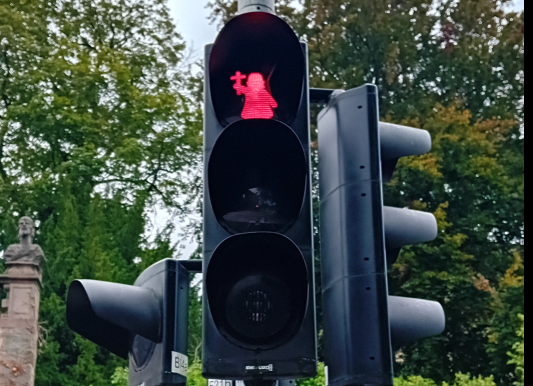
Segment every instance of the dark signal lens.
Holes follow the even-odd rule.
[[[232,233],[256,232],[260,231],[283,232],[295,222],[301,211],[308,173],[304,151],[297,137],[289,127],[279,122],[270,120],[248,120],[237,122],[229,126],[221,135],[211,155],[208,167],[209,193],[215,214],[221,225]]]
[[[261,232],[232,236],[222,243],[214,252],[209,265],[206,283],[207,299],[215,324],[223,336],[231,342],[240,347],[252,350],[278,347],[293,337],[299,330],[306,311],[306,306],[309,294],[308,272],[302,255],[297,246],[288,238],[277,233]]]
[[[282,215],[278,204],[271,189],[259,187],[260,188],[252,188],[248,190],[243,194],[242,199],[235,211],[226,213],[222,216],[224,224],[232,230],[241,233],[253,231],[275,231],[282,228],[288,221]]]
[[[290,318],[291,308],[290,299],[285,294],[290,290],[284,282],[275,277],[263,275],[253,275],[255,276],[246,277],[236,283],[234,287],[229,291],[226,315],[229,323],[233,329],[248,337],[255,339],[266,339],[280,332],[287,324]]]

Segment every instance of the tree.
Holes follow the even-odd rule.
[[[498,284],[489,289],[492,296],[492,309],[493,311],[491,323],[488,331],[489,343],[487,350],[490,356],[491,361],[491,365],[495,370],[495,374],[515,374],[517,377],[508,377],[519,384],[524,374],[516,360],[508,363],[501,359],[511,351],[516,352],[515,349],[521,345],[524,341],[522,334],[523,321],[516,315],[523,315],[525,310],[524,303],[525,286],[524,265],[523,255],[515,251],[514,256],[514,261]],[[515,334],[518,330],[520,334]]]
[[[431,0],[379,1],[301,0],[295,7],[291,1],[278,2],[277,11],[309,45],[311,81],[314,87],[351,88],[367,82],[376,84],[380,90],[382,119],[430,130],[434,141],[434,150],[429,155],[402,160],[392,182],[386,188],[385,201],[387,205],[426,210],[436,213],[439,224],[439,238],[428,245],[407,247],[391,272],[390,288],[394,294],[426,298],[440,301],[446,309],[448,327],[445,335],[407,346],[399,355],[398,372],[404,375],[420,375],[438,382],[453,382],[456,372],[488,377],[494,372],[496,383],[509,386],[515,379],[506,355],[516,340],[513,333],[517,328],[515,316],[524,310],[523,285],[504,285],[509,272],[524,255],[524,142],[522,133],[524,86],[524,15],[505,11],[508,1],[484,0]],[[211,2],[213,22],[226,22],[237,10],[236,1],[216,0]]]
[[[35,242],[42,246],[48,259],[44,272],[40,317],[43,343],[37,366],[36,382],[39,386],[56,385],[108,385],[116,367],[124,367],[124,362],[71,332],[65,322],[66,291],[71,281],[78,278],[105,280],[131,284],[144,268],[163,258],[173,257],[177,252],[170,238],[172,223],[153,240],[147,239],[148,211],[157,204],[183,217],[193,209],[199,187],[197,169],[201,144],[201,113],[188,81],[189,69],[184,63],[184,46],[171,21],[165,0],[65,0],[11,2],[0,0],[0,167],[0,252],[16,240],[16,222],[21,215],[31,215],[39,226]]]
[[[515,386],[525,386],[525,316],[520,314],[520,318],[522,322],[522,328],[517,332],[517,336],[522,340],[518,342],[513,346],[513,352],[507,354],[513,359],[508,363],[516,365],[516,372],[519,380],[515,384]]]
[[[117,368],[114,373],[111,380],[111,384],[119,386],[128,386],[128,370],[124,368]]]
[[[444,335],[414,344],[404,349],[399,367],[403,374],[419,374],[431,379],[450,382],[458,372],[487,376],[494,374],[499,385],[514,381],[503,357],[512,346],[511,342],[501,340],[499,350],[491,350],[489,335],[492,328],[502,332],[509,328],[516,331],[514,319],[510,326],[506,311],[510,307],[515,315],[524,308],[523,287],[516,285],[512,286],[513,296],[505,296],[510,291],[504,286],[494,289],[493,285],[504,279],[521,254],[517,249],[523,239],[519,229],[506,228],[501,234],[495,225],[515,221],[523,205],[523,197],[518,194],[521,179],[506,169],[507,143],[493,138],[511,137],[518,129],[516,123],[501,121],[482,121],[472,124],[470,113],[456,109],[440,107],[421,126],[430,131],[434,140],[434,149],[430,155],[403,160],[387,192],[386,200],[396,206],[405,206],[435,212],[439,225],[439,238],[430,244],[406,248],[391,273],[391,290],[400,295],[431,298],[440,301],[446,310],[448,326]],[[495,299],[504,296],[511,301],[504,312],[495,306]],[[520,221],[513,226],[521,227]]]
[[[445,382],[437,384],[435,381],[419,376],[398,377],[394,379],[394,385],[399,386],[451,386],[496,386],[493,377],[484,378],[482,377],[474,377],[469,374],[458,373],[454,378],[453,383],[449,384]],[[297,382],[298,386],[322,386],[326,385],[326,376],[324,363],[319,363],[318,371],[318,375],[316,378],[304,380],[300,380]]]

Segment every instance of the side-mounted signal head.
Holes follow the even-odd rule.
[[[382,172],[384,182],[390,182],[399,159],[408,156],[421,155],[430,152],[432,148],[432,141],[429,131],[388,123],[380,122],[379,124],[381,148]]]
[[[70,286],[67,298],[67,324],[73,330],[93,342],[121,357],[127,359],[130,346],[130,336],[136,335],[157,343],[161,341],[162,334],[161,325],[161,314],[160,303],[152,290],[133,286],[90,280],[76,280]]]
[[[219,35],[212,49],[209,64],[209,79],[212,103],[218,120],[224,127],[240,119],[276,119],[289,125],[293,122],[299,109],[303,93],[304,78],[306,69],[303,49],[297,37],[289,25],[277,16],[262,12],[253,12],[240,15],[228,22]]]

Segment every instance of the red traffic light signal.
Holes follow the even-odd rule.
[[[295,119],[301,103],[306,66],[301,44],[291,28],[277,16],[260,12],[242,14],[229,21],[219,35],[212,49],[209,62],[209,84],[212,104],[218,120],[224,126],[241,119],[252,119],[256,118],[269,119],[273,118],[290,125]]]
[[[267,89],[267,84],[261,73],[253,73],[248,76],[248,82],[246,86],[242,84],[242,80],[247,79],[246,75],[243,75],[238,71],[235,76],[231,77],[230,79],[236,82],[233,87],[237,91],[237,95],[245,95],[245,102],[241,117],[244,119],[270,119],[274,117],[274,110],[279,106]]]

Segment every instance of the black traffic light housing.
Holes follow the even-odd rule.
[[[72,330],[100,346],[125,359],[129,359],[129,385],[156,386],[186,384],[187,368],[187,361],[189,286],[189,272],[183,264],[177,260],[167,259],[156,263],[141,274],[133,286],[92,280],[78,280],[73,282],[69,288],[67,300],[67,323]]]
[[[315,376],[317,371],[311,196],[309,102],[306,46],[301,44],[292,30],[284,21],[271,14],[251,12],[235,17],[222,30],[214,45],[206,46],[204,157],[205,166],[204,217],[204,322],[203,375],[209,379],[229,379],[250,381],[290,379]]]
[[[431,138],[426,131],[406,127],[379,123],[378,88],[372,84],[348,91],[332,93],[327,107],[320,113],[318,121],[321,216],[321,248],[325,343],[324,352],[330,386],[364,385],[393,385],[393,351],[409,341],[439,334],[444,330],[444,311],[439,303],[422,300],[393,297],[388,295],[387,266],[395,262],[402,246],[413,243],[431,241],[437,237],[437,222],[432,214],[383,206],[382,183],[391,178],[398,159],[404,156],[422,154],[431,150]]]

